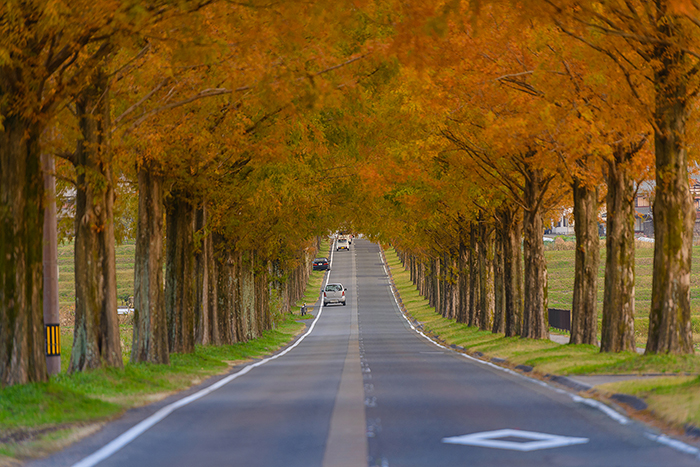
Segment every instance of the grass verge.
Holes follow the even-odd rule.
[[[700,427],[700,379],[696,376],[685,376],[687,377],[667,378],[661,377],[638,381],[626,381],[601,385],[598,389],[610,393],[618,393],[631,394],[644,400],[656,416],[664,420],[673,422],[684,427],[691,425],[695,427]]]
[[[13,386],[0,389],[0,465],[9,463],[11,459],[21,459],[46,455],[72,441],[78,431],[84,431],[92,425],[103,423],[120,415],[127,409],[153,402],[202,382],[208,377],[229,371],[232,366],[272,353],[286,344],[303,330],[304,324],[297,322],[295,316],[287,314],[275,329],[264,332],[262,337],[248,342],[222,346],[197,346],[193,354],[171,354],[171,365],[139,364],[126,364],[123,369],[105,368],[70,375],[62,373],[53,377],[47,382]]]
[[[644,400],[650,406],[646,412],[672,427],[681,427],[687,424],[700,426],[700,366],[700,356],[656,355],[646,356],[628,352],[615,354],[601,353],[598,347],[590,345],[563,345],[547,340],[537,340],[511,337],[480,330],[443,317],[430,307],[427,300],[420,295],[393,249],[387,248],[384,253],[396,286],[408,314],[422,325],[425,333],[444,342],[464,347],[469,354],[480,352],[485,359],[498,358],[506,359],[508,366],[526,365],[533,367],[534,376],[543,376],[547,374],[568,375],[580,375],[653,374],[678,376],[673,378],[664,377],[630,381],[600,386],[599,395],[603,396],[617,392],[634,395]]]

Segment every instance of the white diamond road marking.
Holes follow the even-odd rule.
[[[466,435],[442,438],[442,443],[476,446],[492,448],[513,450],[527,452],[536,450],[560,447],[579,444],[584,444],[589,442],[589,438],[568,437],[542,433],[509,429],[502,429],[493,431],[477,433]],[[514,437],[532,440],[532,441],[523,442],[507,441],[498,438]]]

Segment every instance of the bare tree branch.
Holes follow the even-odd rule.
[[[170,81],[171,77],[167,77],[157,85],[157,86],[144,96],[144,97],[128,108],[120,115],[113,120],[113,126],[112,132],[114,132],[118,126],[122,119],[123,119],[152,97],[156,93],[166,85]]]

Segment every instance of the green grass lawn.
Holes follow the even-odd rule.
[[[69,313],[73,311],[75,302],[74,249],[73,242],[58,246],[59,286],[59,306],[62,311]],[[117,296],[120,304],[129,297],[133,296],[134,286],[134,273],[135,245],[132,241],[124,244],[116,246],[116,262]]]
[[[646,345],[648,329],[648,320],[651,304],[653,261],[653,244],[637,242],[635,257],[635,335],[637,346],[642,347]],[[574,249],[572,248],[559,250],[547,249],[545,253],[548,273],[548,307],[571,310],[573,297],[574,269]],[[691,281],[691,317],[696,351],[700,351],[700,261],[694,261],[692,266]],[[598,302],[599,328],[602,321],[602,314],[604,287],[605,259],[606,252],[603,244],[601,248],[598,276]],[[700,258],[700,246],[693,246],[693,258]]]

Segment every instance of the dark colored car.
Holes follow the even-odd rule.
[[[329,270],[330,268],[328,258],[315,258],[313,262],[313,270]]]

